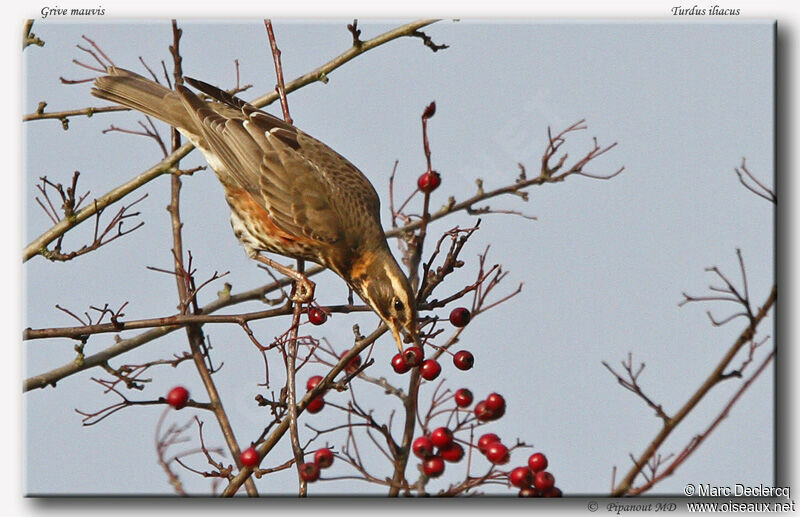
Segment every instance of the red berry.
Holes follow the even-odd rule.
[[[550,473],[546,471],[538,471],[534,476],[533,485],[537,490],[544,491],[554,486],[555,482],[554,476]]]
[[[465,350],[461,350],[455,354],[453,358],[453,362],[456,367],[461,370],[468,370],[472,368],[474,364],[474,358],[473,354]]]
[[[313,482],[319,479],[320,471],[319,466],[315,463],[311,462],[307,462],[300,465],[299,472],[300,476],[303,481],[309,482]]]
[[[528,460],[528,465],[531,471],[535,473],[546,469],[548,465],[548,461],[546,457],[543,453],[538,452],[531,455]]]
[[[438,377],[441,372],[441,366],[436,360],[430,359],[423,362],[420,368],[420,375],[425,379],[431,381]]]
[[[443,473],[445,466],[444,462],[442,458],[438,456],[432,456],[423,461],[422,465],[424,474],[430,478],[434,478],[439,476]]]
[[[500,443],[500,437],[494,433],[486,433],[480,437],[477,443],[478,448],[481,453],[486,454],[486,451],[489,445],[493,443]]]
[[[492,412],[491,420],[496,420],[501,418],[505,413],[505,407],[501,407],[500,409],[493,411]]]
[[[323,408],[325,404],[324,399],[322,395],[318,395],[318,396],[311,400],[307,406],[306,409],[309,413],[314,414],[320,412]]]
[[[316,375],[309,378],[306,385],[307,391],[311,391],[313,389],[322,381],[323,377],[319,375]]]
[[[451,444],[453,440],[453,436],[452,431],[445,427],[439,427],[431,432],[430,437],[431,440],[434,445],[440,448],[444,448]]]
[[[496,465],[502,465],[508,462],[510,458],[508,450],[506,446],[499,442],[494,442],[489,445],[486,449],[486,456],[488,460],[492,463]]]
[[[464,451],[462,446],[456,442],[452,442],[447,446],[439,449],[438,453],[444,460],[450,462],[454,463],[458,462],[462,459],[464,455]]]
[[[420,365],[423,361],[424,357],[424,353],[421,348],[416,346],[412,346],[404,350],[403,353],[404,358],[409,368],[412,368]]]
[[[495,412],[500,410],[504,410],[506,403],[503,397],[496,393],[492,393],[488,395],[485,401],[488,408]]]
[[[318,307],[312,307],[308,309],[308,319],[312,324],[317,325],[321,325],[325,323],[327,319],[327,314],[323,310]]]
[[[170,390],[166,398],[167,403],[175,409],[177,410],[181,409],[186,406],[189,398],[189,392],[185,388],[181,386],[177,386]]]
[[[362,362],[360,355],[356,355],[349,361],[345,368],[345,372],[348,374],[351,374],[357,370],[361,366]],[[351,349],[347,349],[341,354],[340,358],[347,354]]]
[[[405,358],[402,354],[398,353],[393,356],[391,361],[391,365],[396,373],[401,374],[408,372],[410,368],[407,363]]]
[[[533,475],[529,468],[525,467],[516,467],[509,473],[508,478],[511,484],[519,488],[529,487],[533,482]]]
[[[258,453],[255,448],[251,446],[240,453],[239,459],[241,464],[246,467],[253,467],[259,464],[259,457]]]
[[[462,407],[467,407],[471,404],[473,400],[473,394],[469,389],[463,388],[456,391],[454,395],[454,399],[457,406]]]
[[[436,189],[441,183],[441,177],[438,172],[434,171],[428,171],[419,176],[417,184],[420,190],[425,193],[429,193]]]
[[[412,449],[415,455],[421,459],[424,459],[432,455],[434,450],[434,445],[430,438],[426,436],[420,436],[414,441],[412,445]]]
[[[494,413],[491,409],[487,407],[486,401],[481,401],[476,404],[473,411],[479,421],[488,421],[494,419]]]
[[[469,310],[463,307],[459,307],[452,310],[449,318],[452,325],[460,328],[465,326],[469,323],[471,316]]]
[[[315,452],[314,457],[314,462],[320,469],[324,469],[330,467],[334,461],[334,457],[332,451],[327,448],[320,448]]]
[[[542,494],[543,497],[562,497],[562,491],[557,487],[553,486],[548,489],[543,491]]]

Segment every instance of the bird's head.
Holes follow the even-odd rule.
[[[372,256],[364,265],[363,271],[354,280],[351,285],[359,295],[386,324],[393,335],[401,352],[403,348],[403,335],[410,341],[419,346],[419,336],[417,326],[417,313],[415,299],[408,280],[387,248],[381,252]]]

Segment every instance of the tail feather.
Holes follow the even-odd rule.
[[[233,108],[240,110],[250,105],[247,102],[234,95],[232,95],[211,84],[189,77],[184,77],[184,80],[190,85],[214,99]],[[255,108],[249,107],[254,110]]]
[[[97,78],[94,83],[94,87],[91,92],[94,96],[132,108],[174,126],[188,131],[192,133],[197,133],[195,122],[176,93],[161,85],[136,73],[121,68],[109,67],[108,75]]]

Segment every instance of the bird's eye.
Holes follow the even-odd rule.
[[[394,308],[396,312],[402,312],[404,305],[402,301],[398,299],[395,299],[394,302]]]

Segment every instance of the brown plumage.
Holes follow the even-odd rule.
[[[95,80],[93,95],[137,110],[174,126],[202,152],[224,187],[231,212],[231,223],[235,234],[251,258],[267,263],[296,278],[305,288],[299,299],[309,300],[313,293],[313,283],[260,254],[268,252],[319,263],[334,271],[386,322],[402,350],[401,331],[417,342],[415,300],[407,279],[389,250],[380,221],[380,201],[374,187],[354,165],[326,145],[289,124],[207,83],[187,78],[186,82],[212,98],[205,101],[181,84],[173,91],[135,73],[119,68],[108,68],[108,74]]]

